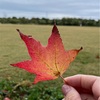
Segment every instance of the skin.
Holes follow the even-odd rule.
[[[62,91],[65,97],[63,100],[100,100],[100,77],[91,75],[73,75],[75,76],[68,77],[64,79],[65,81],[65,83],[62,87]]]

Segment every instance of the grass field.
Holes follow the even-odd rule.
[[[10,80],[14,80],[16,82],[20,82],[24,80],[28,80],[33,81],[34,76],[23,70],[10,66],[11,63],[15,63],[16,62],[25,60],[30,59],[29,54],[28,56],[27,50],[24,43],[23,42],[20,38],[18,33],[16,30],[16,29],[20,29],[24,34],[31,35],[36,39],[40,41],[43,45],[46,45],[51,32],[53,26],[46,25],[40,26],[42,25],[20,25],[4,24],[0,24],[0,80],[10,78]],[[99,27],[84,27],[66,26],[58,26],[59,31],[61,35],[64,45],[66,50],[73,49],[78,49],[81,47],[85,48],[80,52],[75,61],[71,64],[69,68],[64,75],[64,77],[77,74],[85,74],[100,75],[99,64],[100,57],[99,54],[100,45],[99,42]],[[63,82],[62,83],[61,79],[57,79],[57,80],[40,83],[37,85],[44,84],[50,84],[50,85],[55,87],[58,83],[59,84],[58,87],[60,89]],[[52,100],[51,98],[50,100]]]

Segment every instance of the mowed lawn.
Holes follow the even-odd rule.
[[[21,61],[30,59],[25,45],[23,41],[21,40],[19,35],[16,29],[20,29],[21,31],[22,32],[27,35],[31,35],[36,39],[41,42],[45,47],[47,44],[48,39],[51,34],[52,29],[53,25],[22,25],[4,24],[0,24],[0,80],[4,79],[5,78],[10,78],[10,79],[18,82],[24,80],[28,80],[33,81],[34,77],[35,76],[21,69],[10,66],[11,63],[15,63]],[[74,49],[78,49],[81,47],[83,47],[83,49],[79,54],[75,60],[70,66],[69,68],[64,75],[64,77],[77,74],[85,74],[100,75],[99,64],[100,57],[99,54],[100,45],[99,42],[99,27],[84,27],[66,26],[57,26],[58,28],[66,50]],[[61,79],[60,81],[58,78],[55,82],[59,80],[60,83],[62,83]],[[50,83],[54,81],[49,81]]]

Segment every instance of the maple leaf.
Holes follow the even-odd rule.
[[[26,70],[31,73],[34,73],[36,76],[34,80],[34,84],[38,83],[39,81],[52,80],[58,78],[60,75],[62,78],[62,74],[65,72],[69,65],[75,58],[80,50],[82,50],[82,48],[81,48],[78,50],[71,50],[67,51],[65,50],[63,45],[62,40],[60,37],[59,31],[58,30],[56,26],[55,24],[52,30],[52,33],[49,39],[48,40],[48,45],[46,47],[42,46],[40,42],[35,40],[35,39],[20,32],[21,31],[17,29],[17,30],[19,33],[21,38],[25,43],[27,47],[29,54],[31,58],[31,60],[28,60],[14,64],[10,64],[13,66],[21,68]]]

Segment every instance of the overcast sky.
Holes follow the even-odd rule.
[[[71,17],[77,17],[82,18],[97,19],[95,20],[99,19],[100,15],[99,17],[100,7],[99,8],[100,4],[100,0],[0,0],[0,17],[13,17],[11,16],[20,17],[26,17],[30,18],[35,17],[43,18],[42,17],[50,18],[54,18]]]

